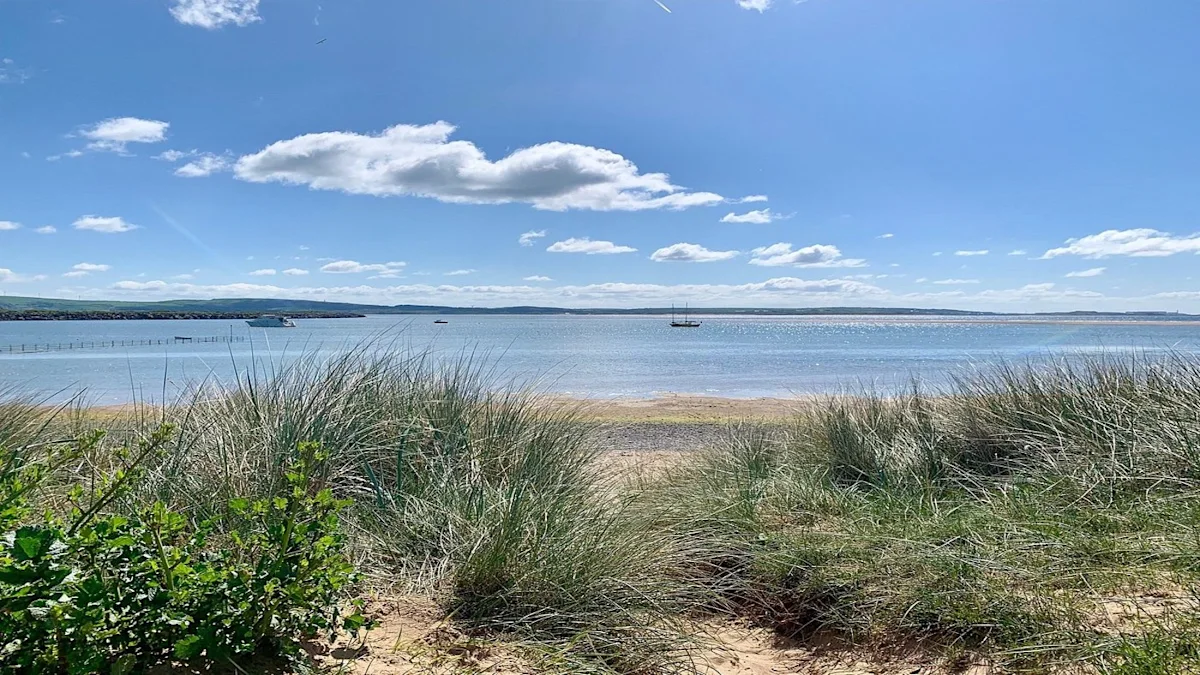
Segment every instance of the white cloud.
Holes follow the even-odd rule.
[[[197,151],[196,150],[188,151],[183,151],[171,149],[163,152],[153,157],[155,159],[171,162],[176,162],[184,158],[196,155]]]
[[[938,257],[943,255],[944,254],[940,251],[937,251],[932,254],[934,257]]]
[[[264,268],[252,271],[247,274],[250,276],[273,276],[277,274],[277,270],[272,268]]]
[[[182,24],[196,26],[207,29],[215,29],[228,24],[243,26],[262,20],[257,11],[260,0],[176,0],[170,11],[173,17]]]
[[[382,274],[396,274],[406,266],[407,262],[391,262],[375,264],[364,264],[351,260],[340,260],[325,264],[319,270],[326,273],[342,274],[376,272]]]
[[[1106,267],[1098,267],[1084,270],[1068,272],[1065,276],[1068,278],[1084,278],[1100,276],[1106,271]]]
[[[477,271],[474,269],[459,269],[444,273],[446,277],[447,276],[464,276],[472,274]]]
[[[523,278],[524,281],[535,282],[545,282],[552,281],[552,278],[546,276],[536,275],[528,276]]]
[[[531,230],[520,235],[519,240],[519,244],[522,246],[533,246],[536,240],[537,239],[545,237],[548,231],[544,230],[534,231]]]
[[[1185,237],[1177,237],[1169,233],[1147,228],[1125,230],[1107,230],[1100,233],[1079,238],[1068,239],[1065,246],[1048,250],[1040,258],[1048,259],[1064,255],[1075,255],[1095,259],[1114,256],[1151,257],[1162,257],[1174,255],[1178,253],[1200,253],[1200,235],[1192,235]]]
[[[86,215],[78,219],[73,223],[73,227],[78,230],[87,230],[105,233],[122,233],[131,231],[139,228],[139,226],[125,222],[121,217],[102,217],[91,215]]]
[[[642,173],[634,163],[613,151],[569,143],[551,142],[520,149],[494,162],[470,141],[449,140],[456,128],[445,121],[426,125],[396,125],[376,135],[341,132],[313,133],[274,143],[259,152],[241,157],[235,165],[236,178],[253,182],[280,182],[318,189],[379,196],[413,195],[455,203],[497,204],[521,202],[546,210],[632,211],[654,209],[682,209],[719,203],[725,198],[709,192],[689,192],[671,182],[665,173]]]
[[[755,10],[761,13],[768,9],[772,4],[772,0],[736,0],[739,7],[749,10]]]
[[[836,246],[819,244],[793,250],[791,243],[778,243],[770,246],[753,249],[750,264],[762,266],[787,266],[825,268],[848,267],[864,267],[867,261],[860,259],[850,259],[842,258],[842,254]]]
[[[558,253],[580,253],[590,255],[603,254],[616,254],[637,252],[635,248],[615,244],[609,241],[593,241],[586,237],[581,238],[570,238],[566,240],[557,242],[547,248],[547,252]]]
[[[875,238],[880,239],[889,239],[894,237],[894,233],[885,233],[880,235],[879,235]]]
[[[183,274],[178,274],[171,277],[172,279],[179,280],[190,280],[194,279],[194,275],[190,273],[181,273]]]
[[[955,255],[958,256],[970,257],[977,256],[983,256],[988,255],[990,251],[986,249],[980,250],[961,250],[955,251]]]
[[[64,277],[73,278],[83,277],[95,272],[106,272],[110,270],[112,266],[105,264],[96,264],[84,262],[73,266],[71,271],[63,274]]]
[[[744,203],[767,202],[769,198],[765,195],[751,195],[739,199],[734,203]]]
[[[166,122],[132,117],[107,119],[81,131],[80,135],[89,140],[88,149],[125,153],[128,143],[156,143],[165,140],[165,134],[170,125]]]
[[[980,281],[976,279],[963,279],[952,278],[948,279],[944,279],[931,282],[938,285],[971,285],[980,283]]]
[[[201,153],[196,159],[176,169],[174,173],[176,176],[192,178],[197,177],[206,177],[215,173],[229,170],[231,165],[230,157],[217,155],[210,153]]]
[[[656,250],[649,258],[656,262],[694,262],[698,263],[728,260],[737,256],[741,253],[735,250],[727,251],[712,251],[700,245],[688,243],[679,243]]]
[[[782,219],[781,215],[772,212],[770,208],[759,210],[753,210],[743,214],[736,214],[731,212],[721,218],[719,222],[728,223],[738,223],[765,224]]]
[[[0,221],[0,231],[11,231],[16,230],[21,228],[21,224],[16,222],[10,221]]]
[[[1006,255],[1013,256],[1022,256],[1027,255],[1027,251],[1023,249],[1016,249],[1011,251]]]
[[[309,271],[305,269],[295,268],[290,268],[282,271],[282,275],[293,276],[301,276],[308,275]]]
[[[45,279],[45,275],[27,275],[18,273],[6,268],[0,268],[0,283],[19,283],[35,281],[39,281]]]
[[[306,245],[299,245],[298,248],[299,250],[304,251],[310,250],[310,247]]]
[[[57,233],[57,228],[52,225],[46,225],[35,229],[35,232],[39,234],[53,234]]]

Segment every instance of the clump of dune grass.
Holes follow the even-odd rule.
[[[163,499],[195,518],[229,522],[226,511],[231,496],[272,497],[284,488],[278,477],[301,442],[318,442],[327,454],[328,483],[338,496],[355,500],[344,521],[354,534],[354,558],[376,586],[434,594],[460,625],[518,641],[547,662],[566,669],[628,672],[670,670],[685,662],[685,639],[675,625],[685,591],[665,573],[674,550],[652,532],[607,481],[598,462],[602,450],[591,442],[591,426],[571,406],[551,405],[533,390],[503,380],[480,361],[466,357],[447,361],[368,345],[328,358],[304,357],[264,375],[252,372],[228,383],[209,383],[196,390],[189,404],[168,409],[167,416],[179,429],[179,440],[147,483],[145,499]]]
[[[915,388],[904,395],[839,397],[813,404],[784,431],[750,425],[734,433],[730,442],[675,470],[646,490],[647,507],[681,547],[699,553],[676,573],[704,597],[707,610],[747,615],[793,637],[830,631],[848,639],[879,642],[917,640],[941,651],[986,653],[1005,662],[1044,667],[1055,662],[1126,663],[1112,656],[1115,643],[1139,659],[1150,643],[1109,641],[1098,619],[1100,598],[1156,591],[1186,593],[1200,581],[1200,443],[1200,361],[1184,354],[1159,357],[1131,356],[1005,366],[959,379],[951,391],[932,397]],[[1173,659],[1188,652],[1171,640]]]

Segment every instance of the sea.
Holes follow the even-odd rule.
[[[1004,362],[1015,363],[1122,353],[1194,352],[1200,349],[1200,324],[1189,321],[1118,319],[1047,320],[1043,317],[794,317],[696,316],[703,326],[693,329],[670,328],[667,318],[655,316],[524,316],[458,315],[443,317],[448,323],[435,325],[433,316],[386,316],[351,319],[300,319],[296,328],[250,328],[243,320],[177,320],[0,322],[0,396],[35,396],[50,402],[79,398],[90,405],[173,401],[198,382],[229,384],[242,377],[266,378],[299,359],[327,359],[363,345],[426,356],[437,361],[470,359],[495,386],[527,386],[546,392],[586,398],[648,398],[677,394],[741,398],[794,396],[827,393],[895,392],[918,384],[931,392],[945,389],[954,378]]]

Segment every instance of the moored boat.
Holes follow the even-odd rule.
[[[266,328],[270,327],[291,328],[296,327],[296,324],[289,318],[285,316],[271,315],[264,315],[252,320],[247,320],[247,324],[252,327],[262,327]]]

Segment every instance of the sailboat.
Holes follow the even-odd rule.
[[[699,328],[702,322],[695,321],[688,319],[688,312],[687,305],[685,305],[684,316],[682,321],[676,320],[674,304],[672,307],[672,318],[670,326],[674,328]]]

